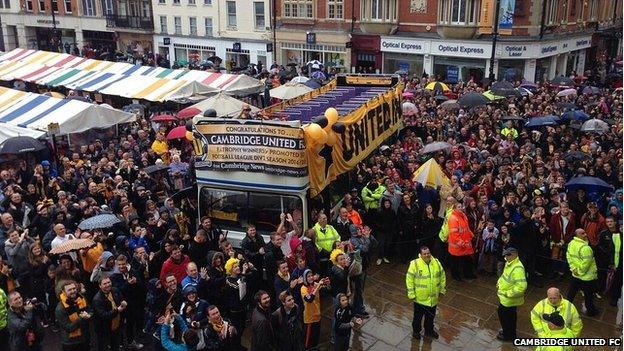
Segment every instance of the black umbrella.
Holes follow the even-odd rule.
[[[486,105],[490,100],[482,94],[474,92],[470,92],[458,98],[458,104],[462,107],[468,108]]]
[[[450,99],[446,96],[442,95],[437,95],[433,98],[438,102],[442,102],[447,101]]]
[[[494,95],[507,97],[510,96],[516,96],[520,95],[520,92],[516,89],[514,85],[506,81],[500,81],[492,84],[491,88],[490,86],[490,90]]]
[[[579,151],[572,151],[567,153],[562,157],[568,162],[573,162],[578,160],[579,161],[592,159],[590,155]]]
[[[151,165],[144,168],[144,170],[147,174],[151,174],[157,172],[167,170],[170,168],[164,164],[154,164],[156,165]]]
[[[513,120],[524,121],[524,118],[520,116],[507,115],[507,116],[502,117],[501,120],[509,120],[509,121]]]
[[[45,145],[39,141],[31,137],[25,136],[19,136],[13,137],[7,139],[0,144],[0,154],[20,154],[30,152],[34,152],[42,150],[45,148]]]
[[[208,58],[207,57],[206,61],[210,61],[214,63],[215,65],[218,62],[222,62],[222,59],[220,57],[216,56],[212,56]]]
[[[550,81],[550,84],[562,87],[572,87],[575,85],[574,80],[568,77],[562,76],[558,76],[560,77],[556,77]]]

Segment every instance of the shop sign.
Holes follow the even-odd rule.
[[[567,43],[567,44],[569,51],[573,51],[591,47],[591,45],[592,41],[590,36],[586,37],[585,37],[570,39]]]
[[[491,44],[467,44],[459,43],[437,42],[432,42],[431,53],[435,55],[444,56],[452,56],[467,57],[469,56],[481,58],[489,58],[491,51]]]
[[[501,50],[497,52],[497,57],[502,58],[526,58],[530,56],[534,50],[532,45],[519,44],[515,43],[505,43],[503,42],[499,44],[501,49]]]
[[[163,45],[170,45],[171,43],[171,38],[167,37],[166,37],[164,38],[163,39]]]
[[[299,126],[294,126],[286,122],[258,121],[227,119],[202,119],[195,126],[197,133],[195,133],[196,141],[202,144],[198,149],[204,151],[197,156],[196,169],[214,171],[235,171],[258,172],[282,176],[303,177],[307,175],[307,166],[306,153],[303,131]]]
[[[307,33],[306,36],[306,43],[311,45],[315,45],[316,43],[316,33]]]
[[[382,37],[380,43],[381,51],[388,52],[392,52],[410,54],[424,54],[428,53],[429,43],[425,41],[409,40],[399,39],[387,37],[386,38]]]
[[[447,71],[446,80],[451,83],[456,83],[459,79],[459,66],[450,65],[448,66],[447,67]]]
[[[550,56],[558,53],[559,51],[559,44],[555,43],[549,43],[541,46],[540,51],[540,55],[543,56]]]
[[[60,23],[60,21],[54,21],[46,19],[38,19],[35,21],[39,24],[54,24],[59,25]]]
[[[232,51],[235,52],[241,52],[241,43],[237,42],[235,42],[234,44],[233,42],[233,47]]]

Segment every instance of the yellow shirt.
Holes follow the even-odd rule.
[[[96,246],[88,250],[80,257],[84,268],[87,272],[91,273],[95,267],[99,258],[103,252],[103,247],[101,243],[97,243]]]
[[[155,140],[152,144],[151,149],[164,161],[162,162],[168,163],[169,158],[168,151],[168,145],[166,141]]]
[[[301,288],[301,294],[303,298],[304,310],[303,315],[303,319],[305,324],[320,322],[321,318],[320,297],[319,290],[312,292],[313,299],[314,300],[310,302],[306,301],[306,295],[308,295],[308,292],[313,289],[313,285],[309,287],[304,285]]]

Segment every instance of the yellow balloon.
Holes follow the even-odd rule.
[[[187,131],[186,130],[185,137],[186,139],[190,141],[193,141],[194,139],[193,132]]]
[[[324,144],[327,138],[327,134],[326,133],[318,124],[314,123],[310,123],[306,129],[306,134],[310,137],[311,141],[317,144]]]
[[[338,113],[336,109],[332,107],[331,107],[327,109],[324,114],[328,121],[328,126],[330,129],[332,125],[337,122],[337,121],[339,117]]]

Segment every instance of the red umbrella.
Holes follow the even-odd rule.
[[[194,107],[188,107],[178,112],[178,118],[183,119],[191,118],[203,112],[199,109]]]
[[[152,121],[155,122],[168,122],[177,121],[178,119],[178,118],[172,115],[164,114],[160,114],[162,115],[156,115],[152,117]]]
[[[186,127],[184,126],[180,126],[172,129],[170,131],[167,135],[167,139],[169,140],[176,139],[181,139],[185,138],[186,134]]]

